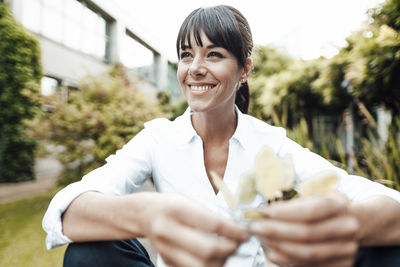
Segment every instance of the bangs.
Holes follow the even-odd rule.
[[[238,60],[242,57],[243,45],[241,41],[239,28],[234,18],[234,15],[227,9],[220,6],[213,7],[201,8],[194,11],[186,18],[181,27],[178,36],[176,46],[179,59],[180,57],[179,52],[182,47],[187,47],[191,48],[191,38],[194,37],[196,44],[202,47],[203,45],[200,35],[201,31],[203,31],[209,40],[215,45],[224,48],[232,53]]]

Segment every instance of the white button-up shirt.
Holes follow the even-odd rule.
[[[51,202],[43,220],[43,228],[47,232],[46,245],[48,249],[71,242],[69,238],[64,235],[62,229],[61,216],[73,199],[87,191],[97,191],[110,195],[120,195],[134,193],[149,177],[153,177],[156,191],[178,193],[201,203],[211,210],[223,216],[230,216],[227,212],[228,206],[221,192],[215,194],[207,176],[204,161],[202,140],[192,126],[189,108],[184,114],[173,121],[165,119],[156,119],[146,123],[144,129],[114,155],[108,157],[105,165],[84,176],[81,181],[71,184],[57,193]],[[223,181],[232,193],[237,193],[240,177],[244,173],[254,169],[256,156],[264,147],[269,147],[280,157],[290,154],[294,162],[295,176],[297,182],[304,180],[323,170],[331,169],[336,171],[341,177],[337,189],[353,201],[365,199],[373,195],[386,195],[400,202],[400,192],[388,188],[382,185],[358,176],[349,175],[344,171],[335,167],[326,160],[295,143],[287,137],[284,129],[277,127],[271,126],[253,117],[243,114],[236,108],[238,120],[236,131],[229,141],[229,153]],[[258,265],[260,253],[260,243],[254,238],[241,246],[236,254],[228,259],[226,266],[253,266]],[[159,257],[158,266],[164,265]]]

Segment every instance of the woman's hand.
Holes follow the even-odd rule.
[[[318,196],[307,198],[294,200],[285,202],[281,202],[265,207],[265,211],[271,216],[267,219],[262,219],[252,222],[250,226],[250,231],[258,237],[266,252],[266,256],[274,263],[283,265],[306,266],[339,266],[343,267],[348,266],[352,266],[354,256],[358,248],[358,235],[359,223],[355,216],[348,212],[348,204],[346,200],[339,196]]]
[[[173,194],[158,194],[157,198],[153,201],[147,209],[143,227],[144,233],[161,256],[166,264],[173,266],[222,266],[228,257],[234,253],[240,244],[249,238],[248,230],[245,227],[221,218],[197,203],[181,196]]]

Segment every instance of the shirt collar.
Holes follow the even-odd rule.
[[[190,107],[188,107],[185,112],[181,116],[177,118],[175,122],[178,123],[179,127],[178,126],[179,131],[178,136],[178,142],[182,144],[184,144],[188,143],[192,140],[194,136],[198,136],[196,132],[193,127],[191,120],[191,114]]]
[[[237,116],[237,127],[231,139],[237,140],[245,150],[248,147],[249,143],[248,143],[250,139],[248,135],[251,132],[250,127],[248,120],[247,115],[242,113],[239,108],[235,105],[236,112]]]
[[[179,128],[179,137],[178,139],[180,144],[186,144],[190,142],[196,136],[198,136],[192,124],[191,119],[191,114],[190,107],[188,107],[182,116],[178,117],[176,121],[179,125],[178,130]],[[231,139],[237,140],[245,150],[248,146],[248,139],[249,127],[247,119],[247,115],[242,113],[236,105],[235,106],[237,117],[237,127]]]

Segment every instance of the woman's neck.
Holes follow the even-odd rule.
[[[204,144],[205,143],[217,145],[221,145],[230,139],[234,133],[236,129],[237,125],[237,116],[236,111],[234,106],[231,110],[223,110],[222,112],[218,110],[213,110],[205,112],[194,112],[191,117],[192,122],[193,126],[197,133],[202,139]]]

